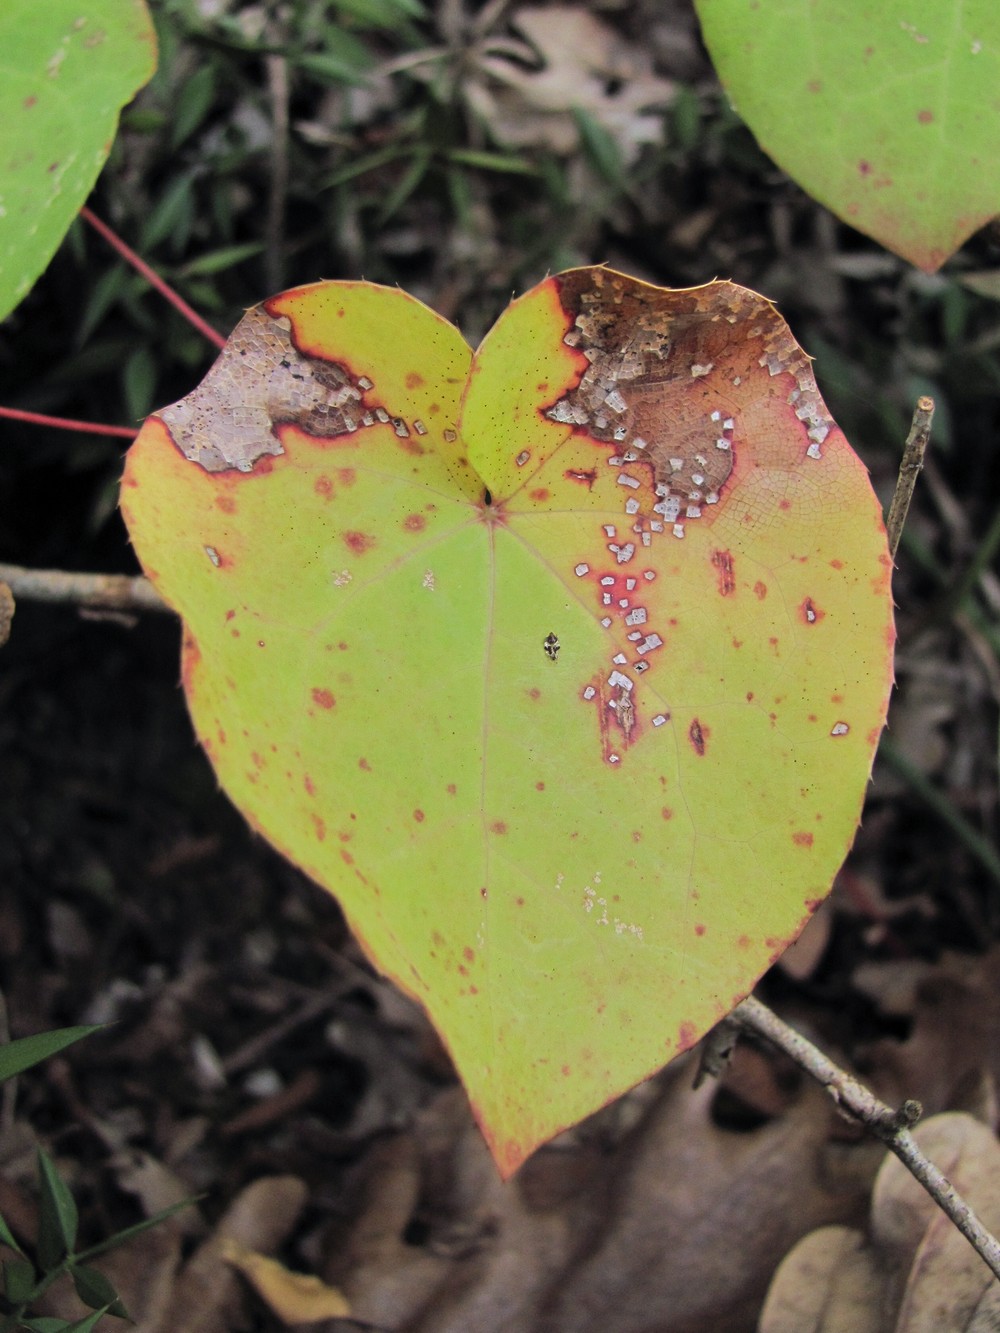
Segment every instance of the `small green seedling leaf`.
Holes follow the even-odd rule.
[[[61,1318],[45,1316],[32,1318],[21,1318],[17,1327],[29,1330],[33,1333],[91,1333],[105,1314],[111,1313],[110,1308],[103,1308],[78,1320],[70,1322]]]
[[[255,827],[339,899],[372,960],[425,1006],[450,1050],[501,1172],[509,1175],[538,1144],[598,1108],[692,1045],[742,998],[827,894],[855,829],[891,686],[891,565],[879,508],[863,468],[826,411],[806,357],[766,299],[726,282],[673,292],[593,267],[554,276],[511,304],[474,356],[455,329],[406,294],[364,283],[320,283],[283,293],[248,312],[199,389],[149,419],[129,454],[121,505],[144,569],[184,620],[183,680],[196,730],[225,788]]]
[[[121,1318],[128,1318],[128,1314],[113,1285],[103,1273],[88,1266],[74,1263],[70,1270],[76,1292],[80,1300],[92,1309],[105,1311]]]
[[[1000,151],[1000,120],[995,95],[1000,83],[1000,7],[992,0],[966,0],[961,4],[922,0],[899,4],[845,4],[829,0],[695,0],[704,38],[724,88],[766,152],[805,189],[848,223],[928,272],[935,271],[971,234],[1000,212],[1000,184],[995,167]]]
[[[116,131],[119,110],[153,74],[156,59],[155,34],[144,0],[4,0],[0,7],[0,210],[0,320],[22,299],[42,273],[89,193],[107,157]]]
[[[63,1050],[100,1029],[99,1025],[73,1027],[46,1032],[15,1040],[0,1047],[0,1083],[15,1076]]]
[[[33,1265],[27,1258],[20,1257],[3,1262],[3,1293],[7,1300],[14,1305],[26,1303],[33,1296],[37,1279]]]
[[[13,1234],[5,1219],[0,1214],[0,1242],[6,1245],[16,1252],[21,1253],[21,1248]]]
[[[49,1155],[39,1146],[37,1153],[39,1176],[40,1200],[37,1256],[40,1264],[47,1272],[55,1267],[74,1249],[78,1224],[78,1214],[76,1204],[68,1188],[59,1175]]]

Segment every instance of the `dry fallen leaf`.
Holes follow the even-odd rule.
[[[287,1324],[302,1324],[351,1315],[350,1307],[341,1293],[314,1275],[291,1271],[277,1260],[250,1249],[231,1238],[225,1238],[221,1251],[222,1257],[244,1275],[270,1309]]]
[[[881,1333],[881,1277],[863,1234],[850,1227],[830,1226],[813,1231],[795,1246],[776,1271],[758,1327],[758,1333]]]
[[[1000,1286],[978,1254],[901,1162],[888,1153],[874,1184],[868,1235],[848,1228],[824,1228],[801,1240],[783,1261],[772,1282],[759,1325],[759,1333],[874,1333],[887,1328],[899,1333],[986,1333],[997,1328],[996,1316],[1000,1309]],[[923,1153],[945,1173],[990,1231],[1000,1230],[1000,1148],[992,1131],[966,1114],[946,1112],[918,1126],[914,1136]]]
[[[754,1067],[737,1081],[751,1089],[754,1110],[767,1103],[781,1112],[741,1132],[714,1123],[719,1093],[711,1083],[692,1093],[693,1061],[684,1061],[534,1156],[506,1185],[498,1179],[460,1095],[448,1092],[424,1111],[414,1133],[383,1144],[358,1188],[353,1229],[329,1238],[326,1278],[346,1290],[355,1318],[398,1333],[601,1333],[650,1333],[667,1328],[673,1333],[743,1333],[752,1325],[774,1266],[792,1239],[816,1224],[855,1220],[872,1176],[856,1177],[844,1159],[867,1149],[829,1144],[831,1117],[823,1092],[803,1080],[782,1101],[755,1064],[764,1057],[751,1052]]]
[[[14,599],[10,588],[6,583],[0,582],[0,646],[4,645],[8,640],[15,607]]]
[[[512,23],[539,55],[541,66],[533,70],[501,53],[484,53],[478,62],[480,77],[467,83],[465,93],[499,140],[512,146],[546,146],[559,153],[573,153],[579,146],[579,132],[572,110],[580,107],[614,139],[626,164],[634,160],[641,145],[663,139],[662,115],[657,112],[674,99],[674,84],[654,75],[650,53],[619,35],[613,28],[583,9],[559,4],[547,9],[525,7],[512,14]]]

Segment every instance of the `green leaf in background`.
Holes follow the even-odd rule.
[[[1,0],[0,11],[0,320],[24,297],[45,268],[97,179],[114,139],[120,109],[152,75],[156,58],[154,29],[143,0]]]
[[[38,1261],[45,1270],[52,1270],[74,1248],[78,1224],[78,1213],[75,1201],[45,1150],[39,1147],[37,1151],[40,1194],[38,1239]]]
[[[34,1293],[37,1278],[33,1265],[24,1256],[3,1262],[3,1294],[11,1303],[16,1304],[28,1301]]]
[[[20,1247],[5,1219],[0,1214],[0,1242],[19,1252]]]
[[[863,467],[826,412],[806,357],[768,301],[728,282],[669,292],[598,267],[553,276],[510,305],[474,355],[454,327],[402,292],[365,283],[317,283],[280,294],[247,313],[200,389],[149,419],[129,453],[121,504],[140,561],[185,624],[183,680],[196,729],[224,787],[256,828],[337,896],[372,960],[424,1005],[447,1043],[501,1171],[509,1175],[541,1142],[611,1100],[691,1045],[742,998],[825,896],[853,838],[891,686],[890,562],[879,507]]]
[[[705,41],[727,93],[763,148],[801,186],[845,221],[926,271],[935,271],[971,234],[1000,212],[1000,6],[993,0],[913,0],[868,4],[819,0],[695,0]]]
[[[86,1265],[74,1263],[70,1270],[76,1292],[82,1302],[94,1310],[105,1310],[121,1318],[128,1318],[127,1312],[111,1282],[103,1273]]]
[[[0,1083],[35,1065],[99,1030],[99,1025],[79,1026],[55,1030],[15,1040],[0,1047]]]

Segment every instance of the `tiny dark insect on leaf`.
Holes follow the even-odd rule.
[[[552,662],[556,662],[560,648],[560,644],[557,637],[554,633],[550,632],[543,641],[543,647],[546,654]]]

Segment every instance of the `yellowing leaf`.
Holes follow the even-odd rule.
[[[231,1237],[223,1241],[222,1257],[243,1274],[274,1313],[287,1324],[302,1324],[351,1315],[350,1307],[342,1293],[324,1283],[316,1276],[292,1271],[276,1260],[247,1248]]]
[[[94,184],[111,148],[121,108],[150,77],[156,66],[155,31],[144,0],[4,0],[0,7],[0,264],[0,320],[8,314],[42,273]]]
[[[735,106],[765,149],[797,182],[844,220],[926,271],[934,272],[971,234],[1000,212],[1000,189],[995,168],[1000,142],[996,89],[1000,80],[1000,10],[994,0],[907,0],[906,4],[845,4],[838,0],[695,0],[704,38],[720,77]]]
[[[671,292],[602,269],[579,269],[547,280],[510,306],[474,356],[454,328],[403,293],[362,283],[307,285],[250,310],[199,390],[150,418],[130,452],[121,503],[142,564],[185,621],[184,680],[194,724],[224,786],[255,827],[339,898],[372,960],[424,1005],[447,1043],[501,1171],[509,1175],[537,1145],[658,1069],[730,1010],[800,929],[827,891],[852,839],[889,695],[893,635],[886,536],[864,469],[825,410],[805,357],[768,301],[728,282]]]

